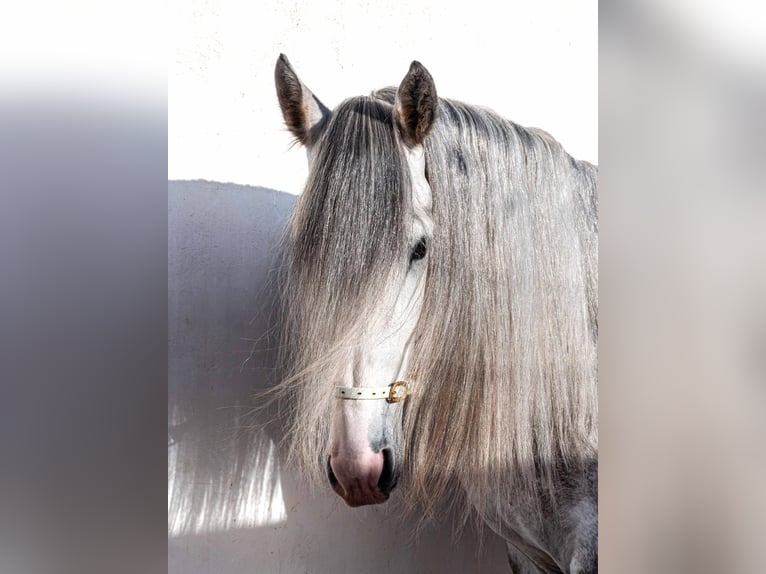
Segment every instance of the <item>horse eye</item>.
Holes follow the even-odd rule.
[[[424,258],[427,252],[427,243],[425,238],[421,238],[417,245],[413,248],[410,259],[410,262],[416,261],[420,260]]]

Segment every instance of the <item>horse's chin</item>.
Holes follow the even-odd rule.
[[[333,486],[334,491],[341,497],[348,506],[353,508],[370,505],[380,504],[384,503],[389,499],[389,495],[386,495],[381,492],[363,493],[346,493],[340,483]]]

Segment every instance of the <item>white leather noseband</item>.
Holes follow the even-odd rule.
[[[406,381],[398,381],[389,386],[383,387],[335,387],[335,395],[337,399],[356,400],[365,400],[384,399],[390,403],[400,402],[408,396],[409,392]]]

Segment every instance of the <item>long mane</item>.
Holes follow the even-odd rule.
[[[470,495],[464,500],[484,514],[503,511],[498,505],[523,497],[537,500],[541,489],[551,494],[544,504],[555,504],[555,489],[561,469],[585,471],[597,457],[597,167],[572,159],[554,139],[540,130],[524,128],[483,109],[440,98],[438,119],[425,144],[427,177],[433,192],[434,237],[429,246],[427,281],[421,317],[415,331],[411,370],[413,393],[408,399],[403,423],[406,440],[405,497],[428,514],[463,491]],[[391,110],[396,90],[389,88],[340,104],[322,137],[335,144],[319,147],[317,163],[287,232],[287,334],[290,367],[287,386],[295,391],[291,451],[317,477],[322,475],[332,403],[326,390],[336,374],[333,365],[353,349],[355,333],[362,328],[363,311],[375,302],[391,268],[404,251],[402,221],[409,206],[407,169],[396,145]],[[330,261],[342,261],[340,268],[327,268]]]
[[[372,328],[367,311],[375,308],[396,270],[406,268],[405,214],[411,205],[409,172],[393,131],[392,105],[375,98],[364,96],[347,99],[338,106],[328,121],[313,153],[311,172],[303,193],[299,196],[284,236],[282,371],[286,374],[280,389],[286,392],[291,426],[287,435],[289,458],[303,468],[312,483],[321,484],[326,480],[325,458],[334,399],[332,389],[342,375],[337,368],[350,362],[361,332]]]
[[[572,159],[557,141],[541,130],[523,128],[484,109],[441,99],[437,124],[426,142],[426,174],[433,192],[434,237],[431,246],[425,299],[415,337],[412,369],[415,391],[405,417],[405,434],[408,438],[409,495],[430,510],[440,499],[455,500],[455,490],[468,489],[470,501],[481,513],[503,516],[503,509],[492,506],[516,500],[538,500],[541,492],[549,494],[547,504],[556,504],[555,494],[561,468],[588,470],[597,458],[597,167]],[[376,95],[393,102],[394,91],[386,89]]]

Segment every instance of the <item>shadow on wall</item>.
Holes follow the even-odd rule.
[[[222,573],[257,572],[333,573],[418,572],[507,572],[504,545],[488,531],[481,554],[471,532],[452,542],[449,525],[428,527],[415,542],[412,538],[413,522],[397,512],[396,495],[385,505],[351,510],[327,488],[311,492],[294,471],[284,466],[280,449],[281,429],[274,410],[254,411],[254,392],[275,383],[274,367],[278,340],[277,307],[273,284],[278,242],[296,197],[265,188],[201,181],[173,181],[168,187],[168,385],[168,493],[169,571],[190,574],[209,570]]]
[[[278,239],[294,201],[294,196],[267,189],[199,181],[169,183],[168,214],[169,404],[168,469],[169,491],[169,532],[171,536],[200,533],[279,522],[285,519],[274,441],[262,429],[246,428],[257,423],[248,413],[254,391],[272,383],[276,341],[269,329],[274,325],[275,303],[267,283]]]

